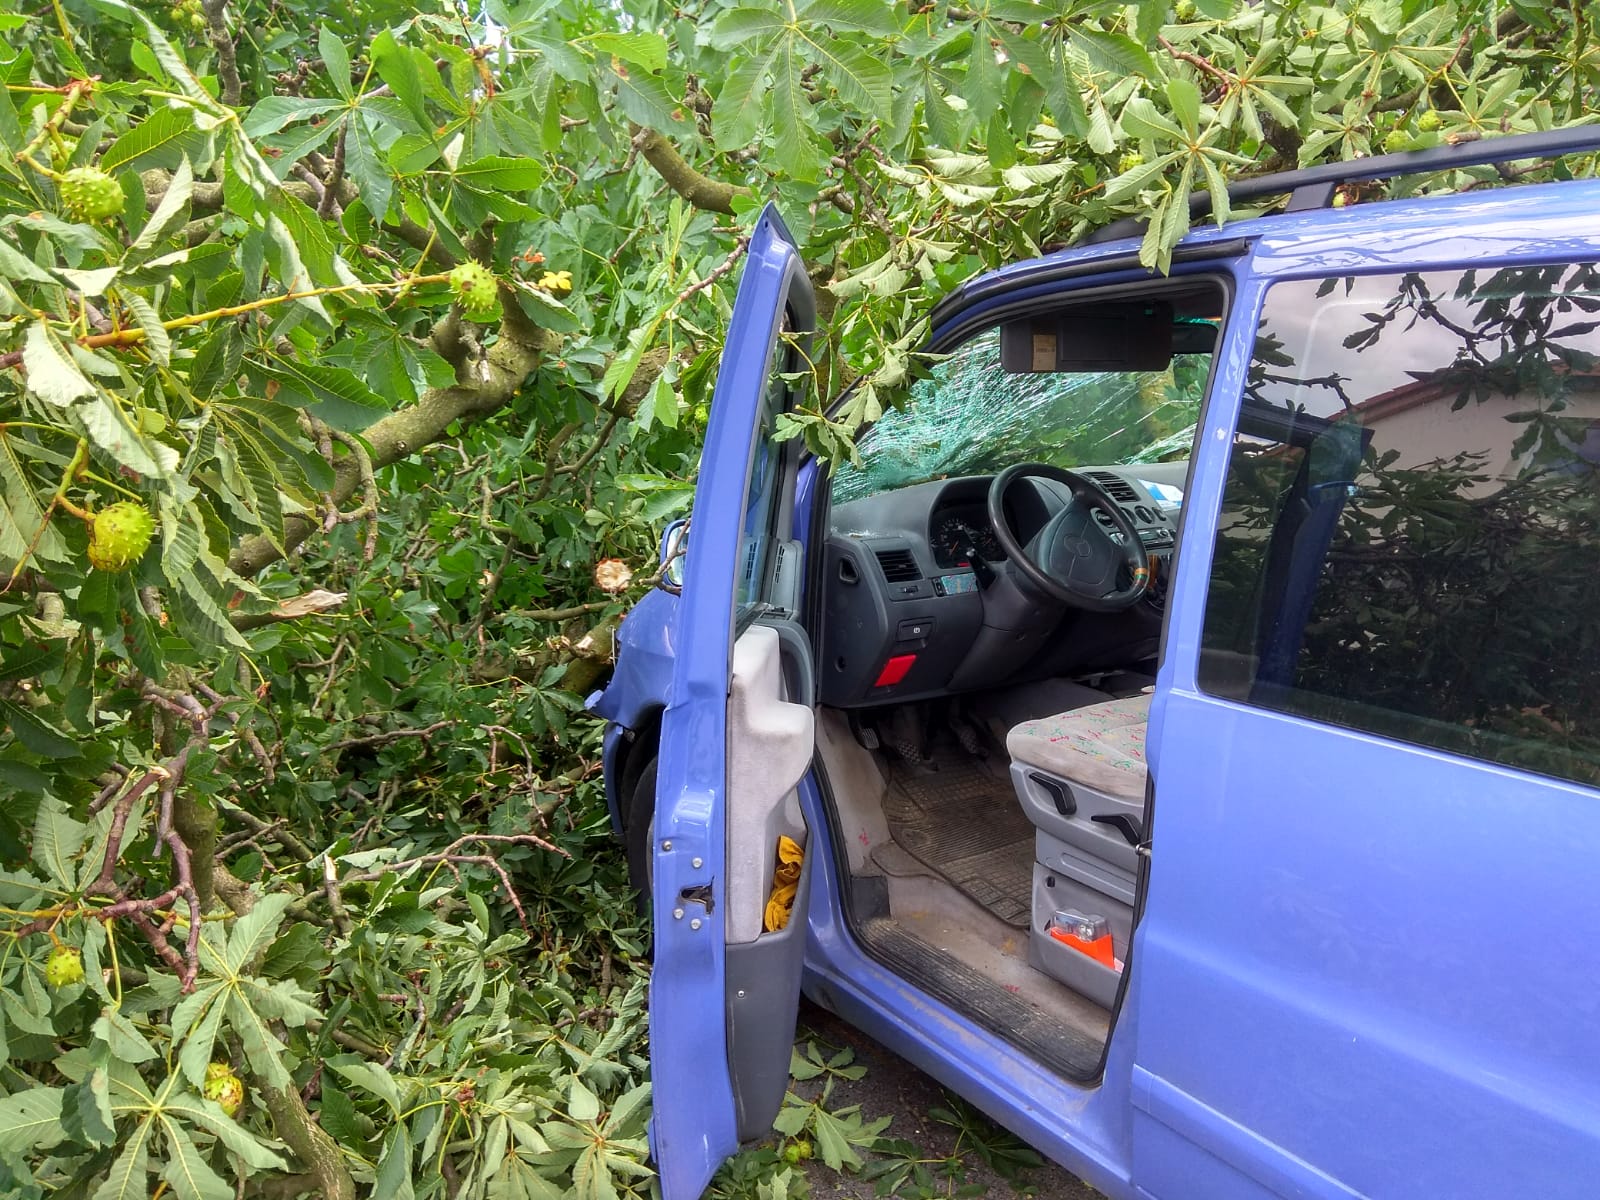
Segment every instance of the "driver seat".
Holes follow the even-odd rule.
[[[1114,798],[1143,803],[1147,777],[1145,740],[1151,696],[1143,694],[1089,705],[1056,715],[1020,723],[1009,731],[1006,744],[1011,760],[1072,783],[1076,783]]]

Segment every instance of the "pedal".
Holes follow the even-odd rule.
[[[863,748],[869,751],[876,751],[881,748],[882,743],[875,728],[862,722],[856,713],[852,712],[848,717],[848,724],[853,737]]]
[[[982,733],[969,721],[963,717],[953,717],[950,722],[960,745],[969,754],[977,758],[984,759],[988,757],[987,749]]]

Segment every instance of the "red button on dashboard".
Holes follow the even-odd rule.
[[[906,676],[916,659],[916,654],[895,655],[888,659],[874,685],[876,687],[892,686],[901,682]]]

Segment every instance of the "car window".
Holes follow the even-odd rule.
[[[735,620],[740,623],[764,599],[763,590],[778,511],[778,489],[781,482],[784,445],[773,440],[777,419],[789,402],[789,387],[784,374],[790,371],[788,343],[780,339],[774,354],[774,365],[768,377],[754,443],[749,485],[746,497],[738,572],[735,585]],[[783,327],[783,335],[792,327],[787,315]]]
[[[1127,464],[1188,457],[1209,371],[1211,354],[1177,354],[1166,371],[1018,374],[1002,369],[999,330],[994,328],[968,341],[933,366],[928,376],[913,384],[904,406],[886,412],[862,440],[859,465],[841,464],[832,489],[835,502],[845,502],[933,479],[992,473],[1019,461],[1040,461],[1062,466]]]
[[[1267,292],[1231,459],[1216,541],[1203,639],[1200,684],[1214,694],[1590,784],[1600,783],[1600,610],[1594,588],[1600,556],[1600,273],[1593,264],[1342,277],[1279,283]]]

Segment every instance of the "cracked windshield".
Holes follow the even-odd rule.
[[[1170,461],[1188,457],[1212,356],[1201,353],[1176,353],[1165,371],[1015,373],[1002,368],[998,328],[967,342],[934,366],[928,377],[915,383],[904,406],[887,412],[861,441],[860,465],[840,464],[832,491],[840,503],[931,480],[992,473],[1019,461],[1040,461],[1067,468]]]

